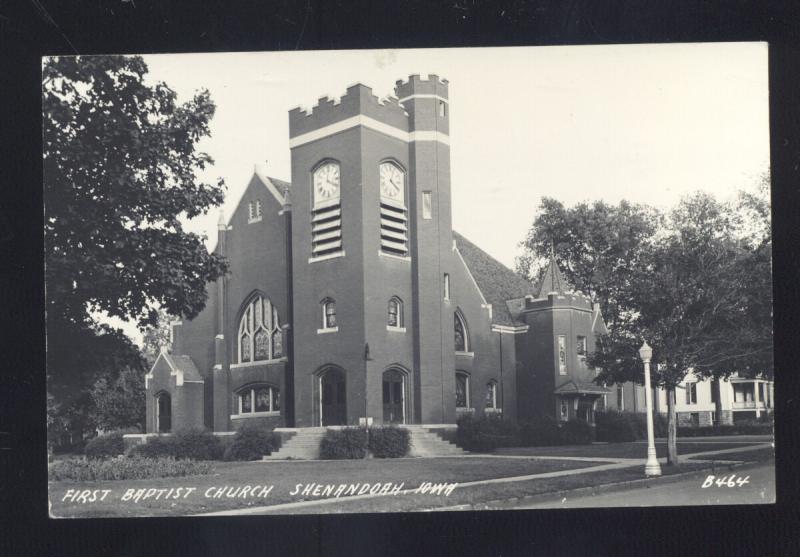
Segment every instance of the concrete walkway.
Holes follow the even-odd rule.
[[[487,485],[518,482],[582,474],[607,470],[621,469],[636,466],[643,466],[647,459],[642,458],[605,458],[577,457],[539,456],[468,455],[462,456],[434,457],[432,458],[520,458],[531,459],[603,462],[604,464],[582,468],[527,475],[480,480],[469,482],[458,483],[458,487],[471,487]],[[326,506],[335,505],[343,501],[351,501],[365,499],[371,499],[388,496],[379,494],[351,495],[345,498],[333,498],[317,500],[303,501],[198,514],[197,516],[228,516],[286,512],[290,515],[293,510],[319,506],[322,513]],[[704,457],[771,448],[775,445],[771,442],[747,446],[680,455],[684,458],[702,456]],[[399,494],[412,494],[416,489],[404,489]],[[666,458],[660,458],[661,463],[666,463]],[[704,462],[704,460],[694,460],[693,462]]]

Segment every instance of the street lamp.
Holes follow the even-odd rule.
[[[652,349],[645,341],[639,350],[639,354],[644,364],[645,384],[645,392],[647,416],[647,431],[648,439],[647,460],[645,468],[645,476],[661,476],[661,468],[657,459],[654,441],[653,410],[652,391],[650,377],[650,363],[652,356]]]

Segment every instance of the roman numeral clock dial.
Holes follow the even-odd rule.
[[[396,165],[389,163],[383,163],[380,168],[380,188],[381,196],[387,199],[401,203],[403,202],[404,174]]]
[[[340,192],[340,174],[338,165],[332,163],[328,163],[319,168],[314,175],[314,182],[315,204],[322,202],[338,199]]]

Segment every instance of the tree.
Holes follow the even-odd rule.
[[[136,428],[140,431],[144,431],[145,423],[145,388],[144,375],[139,368],[125,367],[115,376],[111,374],[102,376],[96,380],[91,391],[93,424],[100,429],[107,431],[117,429]]]
[[[567,280],[576,290],[586,293],[599,302],[601,311],[609,327],[613,329],[621,319],[620,313],[629,303],[627,296],[629,282],[640,265],[641,251],[653,237],[660,223],[661,215],[653,208],[624,201],[615,206],[601,201],[580,204],[567,208],[560,202],[551,198],[542,198],[534,223],[522,245],[524,252],[517,260],[517,271],[534,280],[544,268],[552,245],[559,265]]]
[[[196,316],[206,303],[206,284],[225,272],[228,266],[222,256],[207,253],[202,237],[184,230],[178,217],[194,217],[223,202],[224,183],[208,184],[197,178],[214,160],[196,148],[199,140],[209,134],[209,123],[216,109],[207,91],[200,91],[187,103],[177,104],[175,93],[165,83],[146,84],[147,66],[141,57],[117,56],[48,57],[43,63],[43,166],[44,170],[48,387],[55,397],[54,408],[68,408],[72,400],[86,393],[96,376],[107,373],[111,366],[136,368],[138,355],[122,332],[96,323],[97,313],[134,321],[142,328],[156,323],[160,306],[172,315]]]
[[[142,354],[148,370],[153,366],[160,353],[161,349],[169,346],[171,334],[170,333],[171,322],[173,321],[172,317],[163,310],[159,310],[158,315],[158,320],[156,325],[149,327],[143,332]]]
[[[771,289],[764,289],[771,279],[763,250],[756,250],[738,235],[731,209],[705,194],[696,194],[683,200],[669,215],[667,227],[655,241],[642,251],[640,265],[628,285],[628,317],[600,341],[596,351],[588,357],[588,363],[602,369],[595,381],[604,382],[642,381],[642,366],[636,353],[643,339],[653,346],[653,383],[666,388],[669,414],[668,462],[677,465],[675,396],[677,388],[690,372],[701,378],[724,378],[736,373],[745,377],[772,370],[771,317],[764,307],[771,307]]]

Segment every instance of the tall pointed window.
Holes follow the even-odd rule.
[[[270,360],[282,357],[282,332],[279,322],[277,309],[271,304],[270,300],[257,295],[247,306],[241,317],[238,333],[238,363],[244,363]]]
[[[384,162],[379,166],[380,194],[380,219],[381,251],[390,254],[404,256],[408,254],[408,241],[407,212],[405,204],[405,173],[395,164],[391,162]]]
[[[485,404],[485,409],[489,411],[496,411],[500,408],[498,407],[497,390],[497,382],[493,380],[486,384],[487,386]]]
[[[390,298],[388,305],[388,320],[387,325],[391,328],[404,328],[403,303],[397,296]]]
[[[456,409],[463,408],[465,409],[470,407],[469,375],[458,370],[455,377],[456,401]]]
[[[322,330],[330,330],[338,328],[336,316],[336,301],[330,298],[327,298],[322,301]]]
[[[469,336],[467,327],[464,319],[459,310],[454,313],[454,330],[455,352],[468,352],[470,347],[469,344]]]
[[[312,258],[330,256],[342,254],[341,186],[340,179],[340,168],[338,164],[330,161],[322,164],[313,172],[312,247]]]

